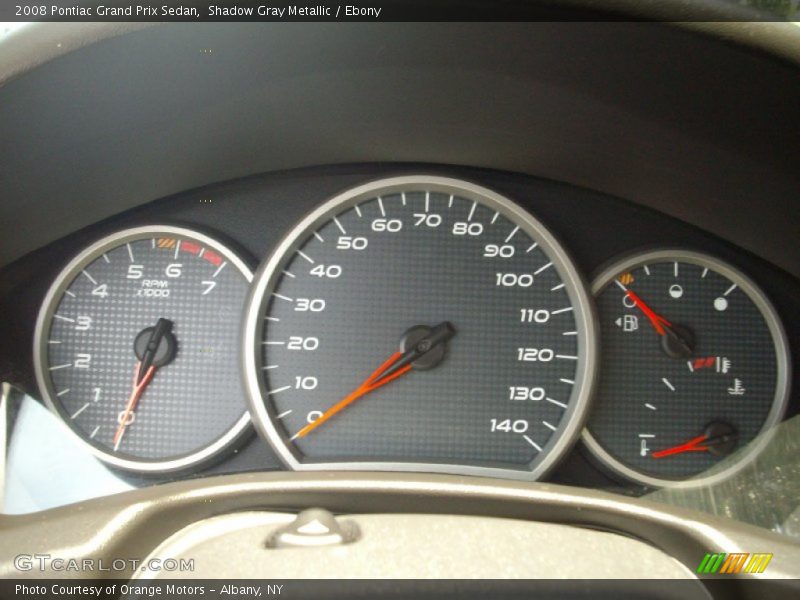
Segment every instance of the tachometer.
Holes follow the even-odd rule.
[[[689,486],[705,484],[727,477],[756,456],[768,438],[769,430],[780,420],[787,402],[790,363],[785,335],[774,308],[755,284],[738,270],[713,257],[685,250],[660,250],[628,257],[606,269],[592,285],[597,298],[604,348],[596,394],[584,438],[589,447],[609,468],[635,481],[652,486]]]
[[[200,233],[172,226],[148,226],[117,232],[88,247],[66,266],[50,289],[38,318],[35,345],[35,364],[38,383],[46,402],[96,456],[116,467],[145,472],[162,472],[182,469],[204,462],[231,446],[248,429],[249,423],[239,371],[239,336],[241,316],[252,275],[243,261],[227,247]]]
[[[294,469],[356,469],[428,471],[533,478],[547,471],[571,444],[581,425],[595,369],[595,325],[589,297],[569,257],[543,225],[511,201],[489,190],[454,179],[412,175],[374,182],[338,195],[311,214],[292,231],[258,273],[246,321],[245,366],[254,421],[286,463]]]

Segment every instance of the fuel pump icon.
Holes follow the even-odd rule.
[[[620,327],[626,332],[632,332],[638,330],[639,326],[638,317],[634,315],[625,315],[615,320],[615,324]]]

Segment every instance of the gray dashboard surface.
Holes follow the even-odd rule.
[[[53,240],[123,210],[186,189],[255,173],[317,164],[418,161],[479,166],[543,176],[618,195],[682,219],[739,244],[797,276],[800,272],[800,246],[791,242],[800,226],[798,151],[800,147],[800,79],[794,66],[767,54],[666,25],[653,23],[411,24],[177,24],[152,27],[85,46],[10,80],[0,91],[0,177],[3,193],[0,218],[7,226],[0,242],[0,264],[5,264]]]

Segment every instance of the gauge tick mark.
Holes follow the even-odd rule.
[[[538,451],[541,452],[542,448],[527,435],[523,434],[523,438],[532,446]]]

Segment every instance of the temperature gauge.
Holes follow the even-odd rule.
[[[613,471],[642,484],[656,486],[697,485],[728,477],[756,455],[767,441],[767,434],[781,418],[788,398],[789,360],[785,334],[773,307],[754,283],[736,269],[712,257],[688,251],[668,250],[640,254],[620,261],[602,273],[592,285],[599,311],[603,346],[599,381],[584,439],[590,450]]]

